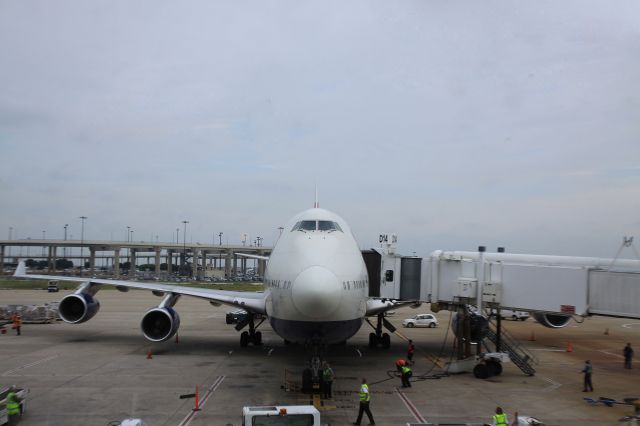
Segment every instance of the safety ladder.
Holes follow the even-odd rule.
[[[500,350],[508,353],[511,361],[524,373],[532,377],[536,372],[532,365],[538,363],[537,358],[514,338],[502,327],[501,329]],[[490,320],[488,329],[487,327],[486,338],[489,339],[495,346],[497,343],[497,327],[494,320]]]

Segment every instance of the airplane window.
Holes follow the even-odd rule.
[[[340,227],[336,222],[330,221],[324,221],[320,220],[322,221],[318,221],[318,230],[323,231],[334,231],[339,230],[337,231],[342,231]]]
[[[298,222],[292,229],[292,233],[294,231],[315,231],[316,229],[316,221],[312,220],[306,220]]]

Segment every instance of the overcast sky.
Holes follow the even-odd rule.
[[[0,239],[14,227],[13,238],[62,238],[66,222],[73,238],[80,238],[80,216],[86,216],[85,239],[125,239],[127,225],[133,228],[135,240],[171,240],[188,219],[187,241],[207,243],[224,231],[223,242],[238,243],[260,236],[270,246],[289,217],[313,205],[316,182],[322,207],[335,211],[349,222],[362,248],[377,246],[380,232],[397,232],[401,253],[426,256],[434,249],[471,250],[484,243],[490,251],[503,244],[510,252],[613,257],[624,235],[640,235],[640,3],[636,1],[271,1],[0,1]]]

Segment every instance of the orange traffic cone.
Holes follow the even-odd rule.
[[[530,336],[528,340],[531,341],[535,341],[536,339],[535,340],[535,335],[533,331],[532,331]]]
[[[573,352],[573,350],[571,342],[567,342],[566,352]]]
[[[151,349],[149,349],[147,355],[147,359],[152,359],[152,354]]]
[[[199,404],[199,394],[198,385],[196,385],[195,398],[195,409],[194,407],[193,411],[200,411]]]

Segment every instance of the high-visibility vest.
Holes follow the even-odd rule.
[[[332,382],[333,380],[333,375],[334,377],[333,371],[329,368],[325,368],[323,371],[323,380],[326,382]]]
[[[368,390],[368,385],[366,384],[362,384],[359,395],[360,397],[360,401],[363,402],[369,402],[371,398]]]
[[[504,414],[495,414],[493,417],[494,424],[497,426],[507,426],[507,418],[506,414],[502,413]]]
[[[411,368],[407,367],[408,366],[404,366],[401,368],[402,374],[407,374],[411,372]]]
[[[16,394],[13,392],[9,392],[6,399],[7,414],[10,415],[20,414],[20,406],[17,400]]]

